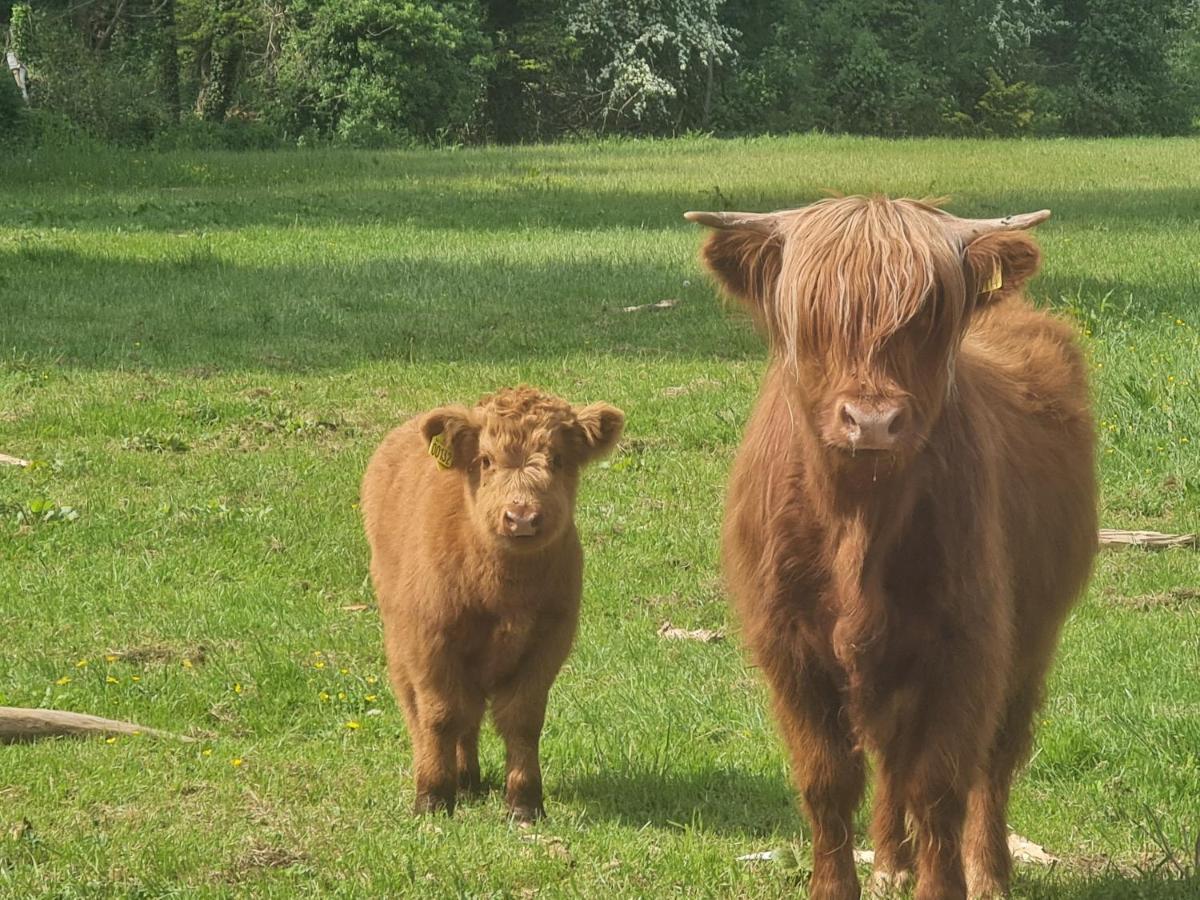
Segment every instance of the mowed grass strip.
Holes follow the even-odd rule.
[[[130,738],[0,747],[0,896],[157,895],[670,896],[794,896],[803,890],[807,843],[757,674],[744,663],[720,586],[717,548],[724,480],[761,374],[765,354],[741,315],[723,308],[695,260],[701,232],[681,219],[684,209],[770,209],[810,202],[828,190],[950,197],[956,213],[992,216],[1050,206],[1056,216],[1038,231],[1047,260],[1033,294],[1076,320],[1093,363],[1106,526],[1178,532],[1200,529],[1200,312],[1200,141],[895,142],[810,137],[722,142],[695,140],[443,152],[57,155],[9,160],[0,194],[0,451],[36,461],[28,470],[0,465],[0,705],[51,706],[128,719],[200,738],[189,745]],[[610,400],[630,417],[620,452],[585,475],[578,516],[587,558],[584,610],[577,646],[554,690],[542,749],[550,820],[531,832],[508,827],[497,794],[445,818],[412,819],[407,736],[387,686],[356,504],[364,462],[385,431],[412,413],[526,380],[578,401]],[[1011,825],[1064,860],[1053,872],[1019,869],[1017,897],[1187,897],[1197,890],[1191,851],[1200,829],[1200,571],[1196,552],[1102,554],[1093,586],[1067,626],[1034,757],[1014,792]],[[685,628],[726,628],[732,638],[712,645],[659,640],[663,620]],[[792,846],[799,866],[737,862],[741,854]],[[498,783],[503,751],[488,734],[483,768]],[[623,308],[671,299],[673,308],[626,313]]]

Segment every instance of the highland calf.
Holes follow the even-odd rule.
[[[917,200],[845,197],[773,214],[689,213],[687,218],[713,227],[702,256],[724,288],[746,305],[769,340],[771,361],[730,480],[723,540],[724,567],[750,649],[770,684],[777,721],[790,753],[794,779],[813,827],[813,898],[858,898],[851,820],[864,788],[864,750],[875,758],[874,887],[885,892],[915,877],[920,900],[1002,896],[1010,882],[1005,812],[1013,774],[1032,744],[1032,723],[1062,623],[1087,580],[1097,544],[1093,436],[1085,364],[1070,326],[1030,306],[1022,289],[1041,263],[1037,244],[1023,232],[1047,217],[1047,212],[996,220],[962,220]]]
[[[406,719],[413,747],[417,811],[453,810],[458,789],[478,790],[481,785],[477,746],[482,717],[489,699],[494,723],[506,746],[506,802],[513,818],[526,822],[544,814],[538,748],[549,690],[572,644],[578,618],[582,578],[582,553],[573,518],[580,467],[612,450],[624,426],[624,414],[603,402],[576,408],[557,398],[522,386],[483,398],[475,408],[442,407],[415,418],[390,433],[370,460],[363,482],[361,505],[371,552],[371,572],[381,611],[391,684]]]

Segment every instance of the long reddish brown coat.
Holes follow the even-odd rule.
[[[506,744],[506,802],[514,818],[528,821],[544,814],[538,747],[550,688],[571,647],[578,621],[583,558],[573,516],[580,469],[613,448],[621,433],[625,416],[604,402],[575,408],[560,399],[527,387],[497,392],[472,408],[443,407],[414,418],[389,434],[370,460],[363,480],[361,506],[371,553],[371,573],[380,607],[389,675],[395,695],[405,715],[413,747],[417,811],[454,808],[458,789],[480,790],[478,740],[483,713],[490,701],[494,724]]]
[[[729,291],[746,303],[769,336],[773,356],[730,479],[723,537],[724,566],[748,644],[771,689],[776,718],[791,757],[793,776],[813,826],[813,898],[858,898],[851,819],[864,789],[864,749],[875,758],[874,884],[881,888],[904,883],[916,869],[918,898],[1004,895],[1010,881],[1005,812],[1013,772],[1031,747],[1033,719],[1062,623],[1085,584],[1096,547],[1094,441],[1084,361],[1070,326],[1031,307],[1021,291],[1041,260],[1033,240],[996,223],[973,231],[923,203],[844,197],[773,215],[688,214],[717,227],[704,248],[705,261]],[[896,423],[875,433],[880,446],[864,453],[857,418]]]

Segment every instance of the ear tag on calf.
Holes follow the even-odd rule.
[[[433,457],[437,464],[439,469],[444,470],[452,468],[453,464],[453,455],[451,450],[446,445],[442,434],[440,433],[433,436],[428,449],[429,455]]]
[[[982,292],[987,293],[996,291],[1003,287],[1002,269],[998,261],[994,266],[991,276],[987,282],[982,288]]]

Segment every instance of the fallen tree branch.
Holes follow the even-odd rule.
[[[1136,546],[1151,549],[1163,549],[1175,547],[1195,547],[1197,542],[1196,534],[1172,535],[1149,531],[1131,531],[1116,529],[1099,529],[1099,542],[1101,547],[1123,547]]]
[[[24,467],[28,466],[29,462],[26,460],[8,455],[0,452],[0,464]]]
[[[58,710],[9,707],[0,707],[0,744],[30,742],[45,738],[66,736],[79,737],[102,734],[143,735],[192,742],[192,738],[142,726],[135,723],[119,721],[91,715]]]

